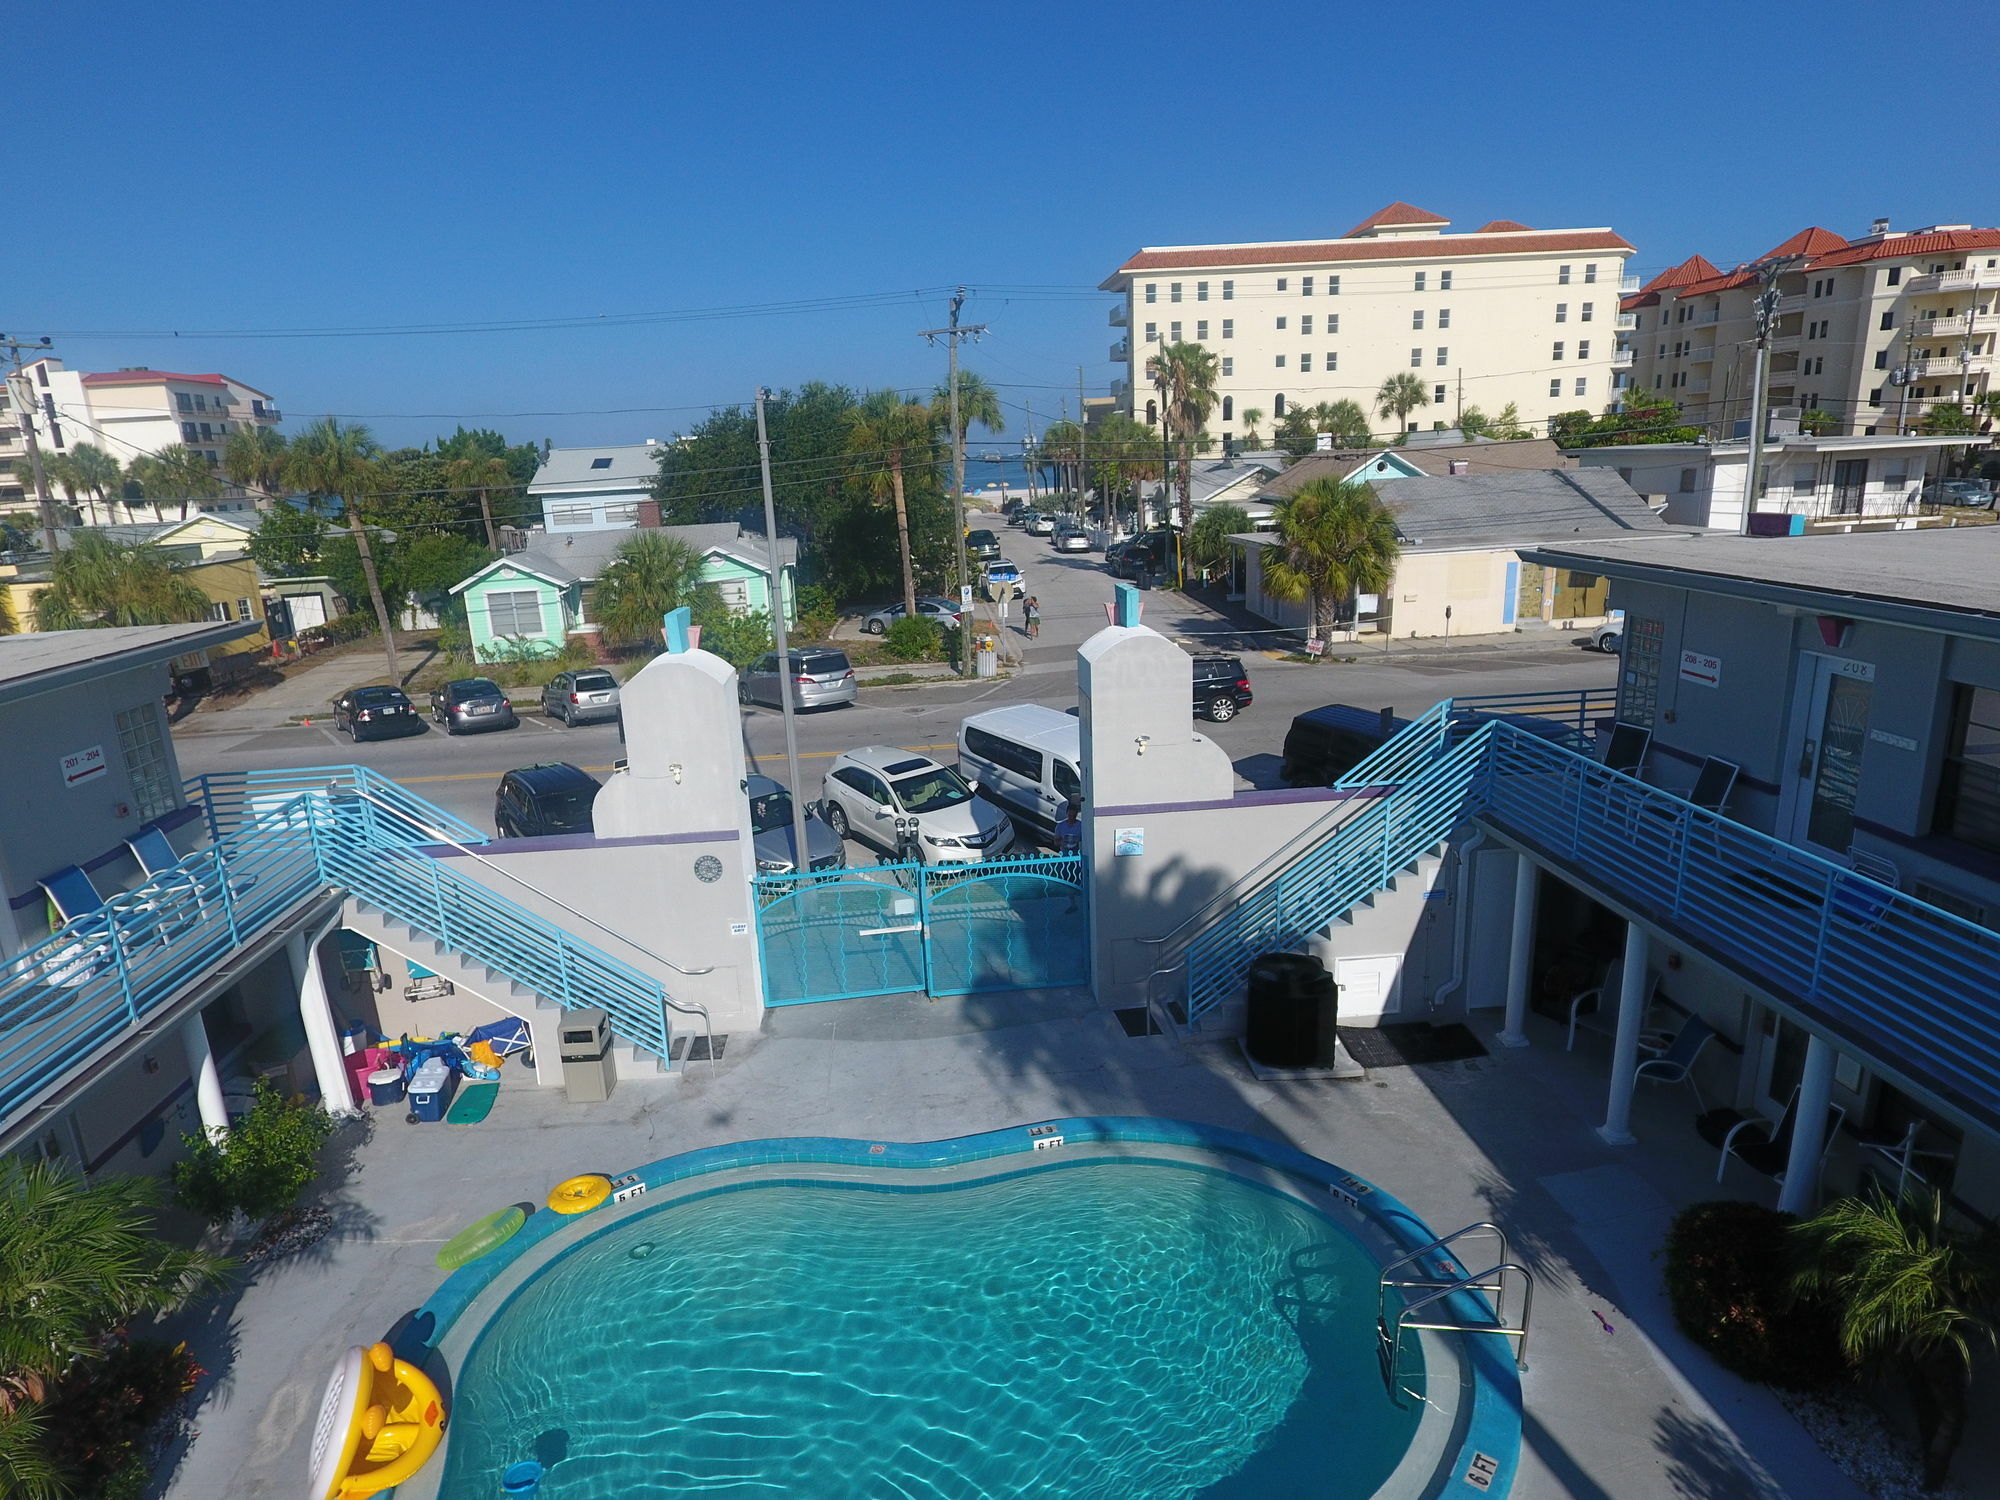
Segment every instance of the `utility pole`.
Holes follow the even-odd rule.
[[[780,702],[784,728],[788,788],[792,813],[794,875],[809,876],[811,864],[797,743],[795,697],[798,690],[789,654],[783,576],[777,528],[765,410],[767,391],[759,386],[754,397],[766,532],[767,572],[773,636],[777,656]]]
[[[8,381],[30,464],[45,547],[53,563],[58,550],[55,515],[36,433],[39,406],[24,371],[23,349],[34,349],[40,353],[48,352],[50,341],[46,336],[35,344],[23,343],[0,333],[0,346],[8,349],[12,355],[14,369],[9,373]]]
[[[1762,285],[1755,302],[1756,329],[1750,418],[1745,479],[1745,491],[1739,534],[1748,535],[1758,496],[1758,486],[1762,468],[1767,421],[1766,409],[1768,386],[1768,345],[1781,297],[1777,285],[1778,277],[1793,264],[1793,257],[1770,260],[1762,269]]]
[[[1026,491],[1024,503],[1028,508],[1033,508],[1035,489],[1035,462],[1032,399],[1024,402],[1026,413],[1026,431],[1023,444]]]
[[[1085,377],[1084,366],[1078,365],[1079,410],[1078,433],[1078,506],[1083,518],[1088,519],[1090,486],[1087,459],[1087,413],[1085,405]]]
[[[972,649],[969,622],[971,611],[971,582],[966,545],[963,430],[959,418],[958,344],[962,338],[978,338],[988,331],[986,324],[960,326],[959,317],[967,290],[961,285],[951,299],[948,327],[921,331],[919,335],[934,345],[942,337],[948,346],[948,413],[953,463],[953,512],[955,520],[955,549],[961,608],[961,673],[968,678],[972,675]]]

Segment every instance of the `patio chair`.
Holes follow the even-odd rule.
[[[1673,1083],[1686,1082],[1694,1093],[1699,1110],[1706,1114],[1706,1106],[1693,1075],[1693,1067],[1703,1049],[1716,1035],[1713,1027],[1701,1016],[1690,1016],[1670,1039],[1661,1038],[1662,1045],[1651,1048],[1643,1038],[1640,1047],[1653,1053],[1638,1064],[1635,1077],[1650,1082]]]
[[[1581,1016],[1603,1009],[1607,1001],[1615,1006],[1622,986],[1622,959],[1613,959],[1607,967],[1604,979],[1597,985],[1578,992],[1570,998],[1568,1009],[1568,1029],[1565,1051],[1573,1051]],[[1649,975],[1642,1000],[1642,1021],[1645,1012],[1650,1010],[1657,992],[1658,975]]]
[[[1640,776],[1649,750],[1652,733],[1650,728],[1622,722],[1615,722],[1601,762],[1606,769],[1636,777]]]
[[[1695,782],[1686,799],[1696,806],[1713,813],[1723,814],[1740,773],[1739,765],[1714,757],[1706,757],[1703,762]]]
[[[1893,899],[1852,884],[1845,884],[1836,893],[1832,907],[1839,915],[1865,929],[1874,929],[1894,904]],[[1893,861],[1883,856],[1851,846],[1847,853],[1848,863],[1855,873],[1891,891],[1901,890],[1900,871]]]
[[[1720,1153],[1715,1181],[1722,1183],[1729,1159],[1734,1156],[1782,1185],[1789,1160],[1797,1113],[1798,1089],[1792,1091],[1780,1120],[1773,1122],[1761,1116],[1745,1116],[1734,1110],[1723,1108],[1707,1112],[1696,1121],[1698,1133],[1710,1144],[1718,1146]],[[1816,1169],[1823,1168],[1825,1157],[1847,1113],[1841,1105],[1828,1104],[1826,1125]]]
[[[79,865],[69,865],[38,881],[64,925],[102,909],[106,900],[96,889],[86,872]]]
[[[148,882],[160,882],[163,891],[184,897],[192,897],[198,909],[204,904],[200,881],[192,875],[181,871],[182,858],[159,829],[146,827],[125,842]]]

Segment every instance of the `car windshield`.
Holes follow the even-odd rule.
[[[450,695],[454,700],[461,701],[474,698],[500,696],[500,690],[495,683],[486,679],[468,679],[451,684],[449,688]]]
[[[793,805],[790,793],[783,789],[750,798],[750,808],[754,833],[762,834],[789,828],[793,820]]]
[[[608,673],[594,672],[590,673],[579,673],[573,680],[573,688],[578,691],[600,691],[612,689],[617,686],[616,681]]]
[[[925,772],[896,781],[893,786],[896,797],[906,811],[913,813],[932,812],[955,806],[970,799],[972,793],[957,773],[945,767],[937,766]]]
[[[537,799],[537,803],[547,823],[552,826],[567,828],[589,823],[597,788],[581,788],[573,790],[544,794]]]

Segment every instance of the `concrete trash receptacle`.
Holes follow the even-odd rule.
[[[975,677],[990,678],[997,676],[997,653],[991,644],[982,644],[974,654]]]
[[[607,1014],[602,1008],[587,1007],[566,1011],[559,1023],[559,1056],[566,1093],[571,1102],[602,1102],[607,1101],[616,1085],[615,1059],[612,1054]]]

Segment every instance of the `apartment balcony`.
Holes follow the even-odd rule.
[[[1976,314],[1958,314],[1960,315],[1917,320],[1911,325],[1911,337],[1918,339],[1963,336],[1987,332],[2000,325],[2000,319],[1990,316],[1982,317]]]
[[[1777,303],[1776,314],[1780,316],[1804,311],[1808,298],[1804,292],[1780,295]]]
[[[1705,380],[1693,380],[1683,387],[1683,393],[1687,395],[1707,395],[1711,389],[1711,381]]]
[[[1637,313],[1619,313],[1615,320],[1615,326],[1617,330],[1627,332],[1636,330],[1638,322]]]
[[[1906,366],[1916,378],[1957,377],[1962,373],[1972,375],[1993,372],[1995,364],[1995,356],[1988,353],[1962,357],[1954,356],[1913,361]]]
[[[1128,313],[1125,303],[1120,303],[1110,308],[1108,314],[1108,325],[1117,328],[1123,328],[1128,326]]]
[[[1130,363],[1131,353],[1129,340],[1122,339],[1110,345],[1109,358],[1113,363]]]
[[[1634,365],[1636,357],[1635,351],[1628,348],[1615,350],[1611,358],[1611,364],[1614,369],[1629,368]]]
[[[1716,346],[1710,345],[1694,349],[1689,357],[1692,361],[1700,363],[1713,363],[1717,356]]]
[[[1618,280],[1618,290],[1620,294],[1629,294],[1638,292],[1641,287],[1641,278],[1636,275],[1623,275]]]
[[[1116,400],[1125,400],[1130,396],[1132,388],[1130,380],[1125,379],[1114,379],[1110,385],[1110,393]]]
[[[1910,278],[1905,284],[1906,291],[1913,295],[1947,292],[1968,292],[1984,290],[2000,290],[2000,267],[1968,267],[1937,273],[1927,273]]]
[[[240,420],[268,423],[276,423],[282,421],[282,412],[271,403],[264,403],[260,408],[254,407],[249,411],[238,414]]]

